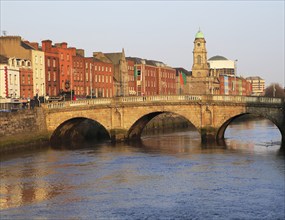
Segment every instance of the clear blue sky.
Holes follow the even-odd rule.
[[[85,56],[92,56],[93,51],[112,52],[119,52],[124,48],[127,56],[133,56],[161,61],[173,67],[183,67],[191,71],[193,61],[192,54],[194,37],[199,28],[204,34],[207,44],[208,58],[217,55],[221,55],[232,60],[238,59],[237,66],[238,75],[247,76],[260,76],[266,80],[266,85],[276,82],[284,86],[285,82],[284,63],[284,1],[168,1],[23,1],[0,0],[1,4],[1,35],[3,30],[7,31],[7,35],[18,35],[29,41],[41,42],[42,40],[49,39],[54,43],[67,42],[69,46],[85,49]]]

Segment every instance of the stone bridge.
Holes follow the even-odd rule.
[[[140,138],[143,129],[148,122],[157,115],[164,113],[173,113],[183,117],[194,125],[200,133],[203,142],[210,140],[223,140],[225,131],[232,120],[245,114],[252,114],[266,118],[273,122],[279,129],[282,136],[282,142],[284,145],[285,137],[285,108],[284,99],[263,97],[228,96],[210,95],[181,95],[177,96],[158,96],[136,97],[122,97],[98,99],[80,100],[76,101],[51,103],[42,105],[46,121],[46,126],[52,137],[61,138],[76,125],[86,119],[90,119],[97,122],[106,129],[111,140],[116,141],[128,140]]]

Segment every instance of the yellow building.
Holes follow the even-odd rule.
[[[255,76],[253,77],[247,77],[246,80],[251,83],[252,87],[252,95],[257,96],[259,96],[264,95],[265,87],[265,80],[259,77],[260,76]]]

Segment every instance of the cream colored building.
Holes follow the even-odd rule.
[[[38,94],[40,96],[45,96],[45,71],[44,52],[43,52],[32,46],[32,43],[34,46],[34,43],[27,42],[22,40],[20,36],[1,36],[0,39],[0,55],[2,55],[9,58],[14,58],[27,60],[31,60],[31,64],[33,71],[33,89],[34,94]]]
[[[33,79],[33,89],[34,94],[38,94],[40,96],[45,96],[45,67],[44,56],[44,52],[37,50],[31,50],[32,59]]]
[[[252,87],[252,95],[257,96],[259,96],[264,95],[265,87],[265,80],[258,76],[253,76],[255,77],[247,77],[246,80],[251,83]]]

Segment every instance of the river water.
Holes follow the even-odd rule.
[[[226,130],[226,145],[222,146],[211,145],[201,146],[198,133],[194,131],[184,131],[144,136],[141,143],[113,145],[109,143],[93,144],[77,149],[62,149],[44,148],[1,157],[0,184],[0,219],[175,219],[285,219],[285,170],[284,155],[279,151],[281,136],[279,130],[267,120],[256,120],[232,123]]]

